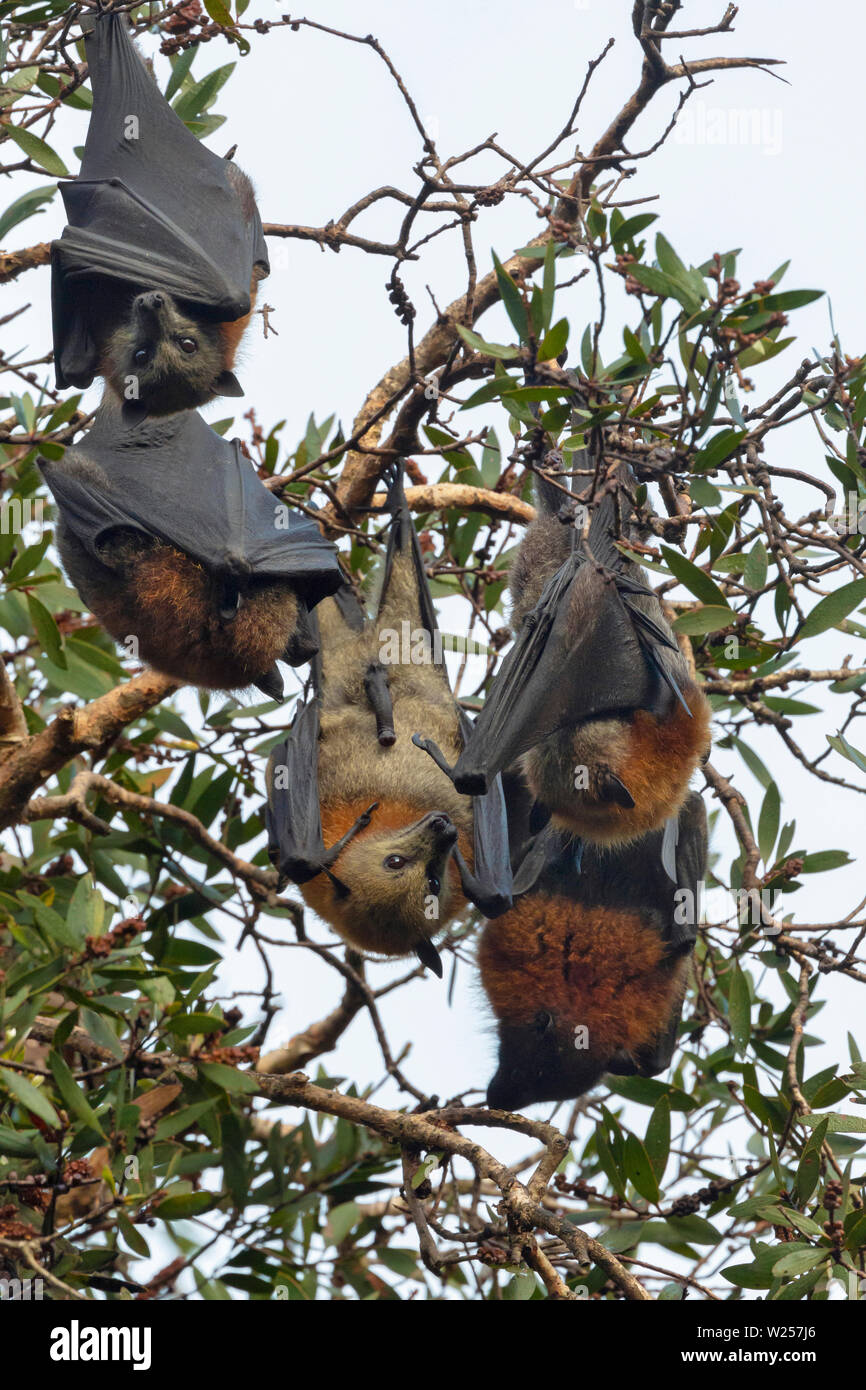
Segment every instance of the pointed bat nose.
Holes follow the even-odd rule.
[[[451,845],[455,843],[458,837],[458,830],[449,816],[443,812],[431,812],[427,819],[427,825],[435,838],[437,845]]]
[[[158,291],[151,291],[137,295],[133,302],[133,314],[140,319],[158,321],[166,305],[166,297]]]

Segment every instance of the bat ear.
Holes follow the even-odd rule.
[[[334,889],[335,895],[337,899],[341,900],[350,896],[351,892],[350,888],[326,867],[325,872]]]
[[[231,397],[240,397],[244,396],[244,392],[237,378],[232,371],[226,370],[219,374],[214,383],[215,394]]]
[[[121,409],[121,417],[124,424],[128,426],[134,426],[143,423],[148,415],[148,409],[146,404],[140,400],[124,400]]]
[[[425,939],[415,946],[415,952],[420,962],[440,979],[443,977],[443,965],[437,949],[431,941]]]
[[[629,809],[633,808],[635,804],[633,797],[624,784],[615,774],[608,770],[600,778],[602,800],[612,802],[624,808]]]
[[[272,700],[282,700],[284,695],[284,682],[278,669],[275,665],[264,675],[254,682],[255,686]]]

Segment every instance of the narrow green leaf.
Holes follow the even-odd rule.
[[[62,177],[68,176],[69,172],[59,155],[44,141],[28,130],[11,124],[4,127],[7,134],[32,162],[49,174]]]
[[[49,1125],[56,1128],[60,1126],[60,1119],[54,1107],[44,1091],[34,1085],[23,1076],[4,1067],[0,1067],[0,1081],[16,1100],[29,1111]]]
[[[807,616],[798,633],[798,638],[812,637],[837,625],[862,603],[866,600],[866,579],[860,579],[844,585],[819,601]]]

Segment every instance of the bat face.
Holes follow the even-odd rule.
[[[407,955],[437,934],[455,912],[458,900],[452,882],[451,856],[458,839],[458,829],[446,813],[434,811],[403,827],[376,830],[376,811],[371,825],[341,851],[330,880],[323,874],[302,886],[304,900],[359,950],[392,956]]]
[[[183,314],[170,294],[159,291],[150,291],[139,295],[133,300],[128,320],[109,337],[104,356],[104,374],[112,389],[123,403],[123,417],[131,423],[148,415],[167,415],[206,403],[216,395],[241,395],[242,391],[235,377],[226,368],[226,345],[220,325]]]
[[[525,754],[520,764],[534,798],[550,810],[555,823],[596,844],[623,845],[660,826],[683,805],[691,776],[710,745],[710,707],[701,690],[690,684],[683,692],[691,714],[674,701],[663,716],[639,709],[629,717],[589,719],[575,728],[562,730]]]
[[[605,1072],[605,1060],[587,1052],[578,1052],[548,1011],[540,1007],[530,1024],[516,1026],[502,1023],[499,1027],[499,1058],[497,1070],[488,1086],[487,1104],[496,1109],[517,1110],[534,1103],[559,1101],[578,1097],[593,1087]]]

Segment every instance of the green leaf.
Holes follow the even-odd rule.
[[[4,1067],[0,1067],[0,1081],[18,1102],[34,1115],[52,1127],[60,1128],[59,1116],[44,1091],[34,1085],[24,1077]]]
[[[708,1220],[696,1214],[685,1216],[668,1216],[664,1224],[668,1227],[680,1241],[700,1245],[716,1245],[721,1241],[721,1236]]]
[[[199,1066],[201,1073],[213,1084],[230,1093],[249,1094],[256,1093],[259,1088],[255,1079],[251,1076],[223,1063],[201,1062]]]
[[[817,1264],[824,1262],[832,1257],[832,1252],[828,1249],[817,1249],[810,1246],[805,1248],[799,1247],[783,1255],[773,1267],[773,1274],[779,1277],[802,1274]]]
[[[362,1215],[361,1209],[356,1202],[351,1201],[332,1208],[328,1215],[328,1224],[334,1244],[339,1245],[361,1219]]]
[[[841,733],[835,736],[826,736],[828,742],[832,748],[850,761],[866,774],[866,756],[853,747]]]
[[[691,636],[714,632],[727,627],[731,624],[733,613],[729,607],[710,606],[706,605],[679,615],[672,625],[675,630]]]
[[[215,70],[183,92],[172,107],[180,119],[191,124],[195,123],[215,99],[219,91],[235,68],[236,63],[229,63]]]
[[[126,1213],[120,1208],[115,1208],[114,1216],[117,1222],[120,1235],[130,1249],[136,1254],[143,1258],[150,1258],[150,1248],[141,1234],[136,1228]]]
[[[232,16],[229,10],[222,0],[204,0],[206,10],[208,14],[214,22],[224,28],[231,29],[235,29],[235,24]]]
[[[662,544],[661,551],[672,574],[693,594],[705,605],[722,607],[728,611],[728,622],[732,618],[727,600],[721,590],[710,576],[679,552],[668,546]]]
[[[650,1116],[644,1142],[644,1147],[652,1165],[655,1176],[659,1184],[662,1182],[669,1155],[671,1134],[671,1112],[669,1100],[665,1095],[658,1103]]]
[[[773,862],[772,856],[779,830],[780,820],[780,796],[777,784],[772,781],[766,791],[759,816],[758,827],[758,842],[765,865],[770,866]]]
[[[542,341],[538,350],[537,357],[540,362],[556,358],[561,354],[567,343],[569,332],[569,323],[568,319],[563,318],[554,325]]]
[[[542,320],[545,331],[549,328],[552,318],[555,294],[556,268],[556,243],[552,240],[547,243],[545,248],[541,297],[542,311]]]
[[[750,589],[757,590],[762,589],[766,582],[768,570],[768,556],[762,541],[758,539],[749,552],[743,574],[745,583]]]
[[[518,287],[502,265],[494,250],[492,257],[501,298],[507,314],[521,342],[528,341],[528,330],[526,309]]]
[[[515,346],[509,346],[487,342],[476,333],[462,325],[457,325],[457,331],[462,340],[475,351],[503,360],[513,359],[519,355],[520,349]]]
[[[738,1053],[744,1052],[751,1036],[751,1004],[748,983],[739,966],[735,963],[732,968],[729,992],[729,1018],[733,1043]]]
[[[826,1123],[826,1133],[833,1134],[866,1134],[866,1117],[850,1115],[834,1112],[828,1116],[820,1117],[816,1115],[801,1116],[801,1122],[807,1127],[816,1127],[810,1141],[812,1143],[819,1128]]]
[[[56,187],[33,189],[22,195],[9,205],[0,217],[0,244],[5,244],[7,235],[14,227],[27,219],[36,212],[43,204],[52,200],[56,191]]]
[[[44,141],[28,130],[12,125],[6,125],[4,128],[6,133],[21,149],[31,161],[46,172],[58,176],[68,176],[69,172],[59,155]]]
[[[177,1036],[188,1036],[198,1034],[207,1034],[217,1031],[225,1026],[224,1020],[218,1015],[201,1012],[175,1016],[168,1020],[168,1031]]]
[[[626,1136],[625,1155],[625,1167],[627,1176],[639,1194],[652,1203],[658,1202],[661,1194],[657,1178],[652,1163],[643,1143],[636,1135],[630,1133]]]
[[[732,454],[744,436],[745,431],[741,429],[724,429],[712,437],[705,446],[698,451],[693,460],[693,471],[698,472],[709,472],[716,468]]]
[[[846,851],[838,850],[828,850],[807,854],[802,857],[802,872],[809,873],[825,872],[845,866],[853,861]]]
[[[516,1274],[503,1289],[502,1296],[504,1301],[527,1301],[533,1298],[537,1288],[535,1276],[532,1272],[527,1271]]]
[[[56,1051],[51,1051],[48,1056],[48,1063],[63,1101],[70,1112],[101,1136],[105,1137],[101,1123],[62,1057]]]
[[[618,246],[627,241],[633,241],[641,232],[658,219],[658,214],[650,213],[640,213],[626,220],[619,226],[615,232],[611,231],[611,238],[614,245]]]
[[[62,669],[66,669],[68,665],[62,637],[52,614],[39,599],[28,593],[26,599],[31,622],[35,633],[47,657]]]
[[[198,1191],[167,1196],[154,1207],[154,1215],[160,1219],[167,1221],[183,1219],[199,1215],[213,1208],[219,1202],[219,1195],[210,1192]]]
[[[179,54],[176,58],[171,59],[172,67],[171,73],[164,92],[165,99],[170,102],[172,98],[182,85],[188,73],[197,51],[197,46],[193,45]]]
[[[822,599],[807,616],[797,634],[798,638],[812,637],[838,625],[850,613],[866,600],[866,579],[860,579],[844,585]]]

